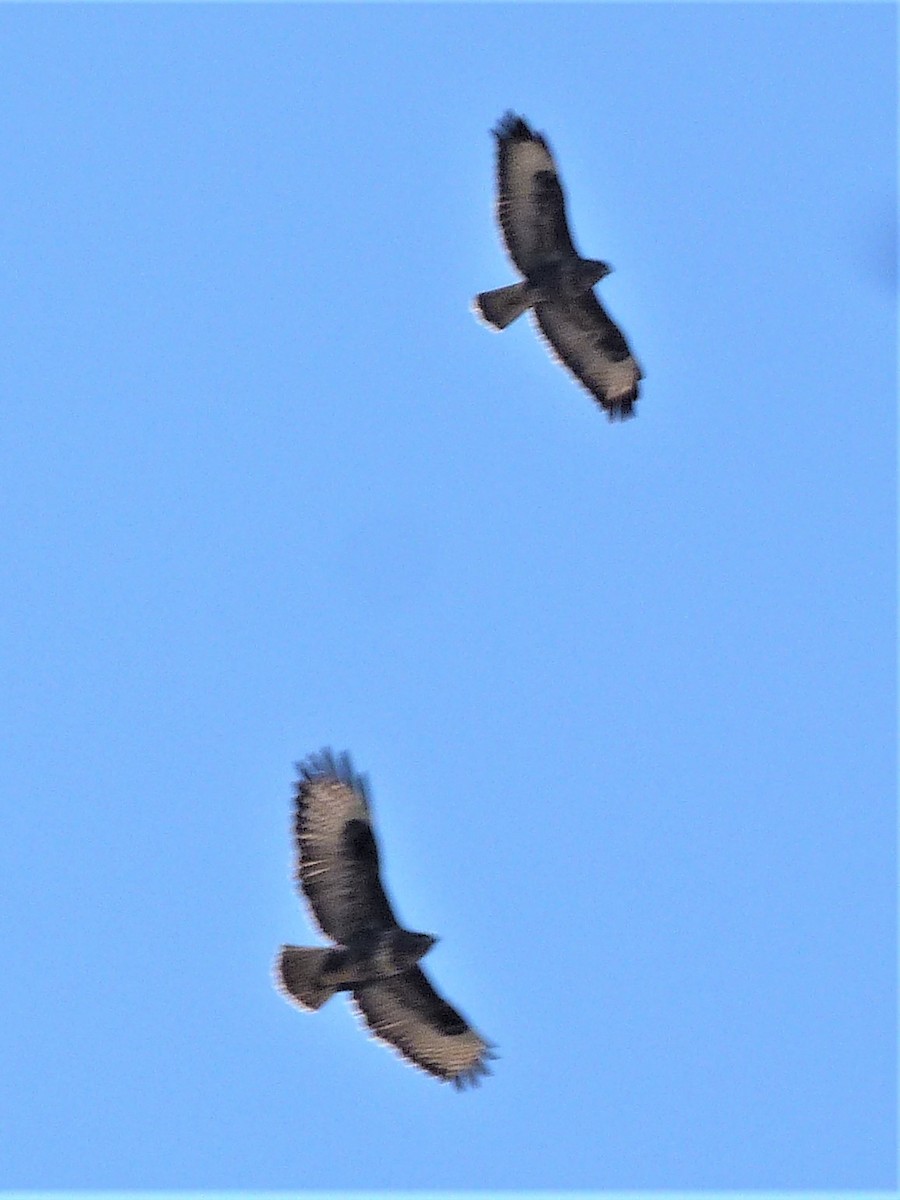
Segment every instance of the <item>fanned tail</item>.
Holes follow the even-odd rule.
[[[321,978],[322,970],[331,951],[327,948],[308,948],[286,945],[281,948],[274,966],[275,984],[286,998],[308,1011],[316,1011],[338,990],[335,986],[323,983]]]
[[[522,282],[481,293],[474,298],[473,305],[474,311],[483,321],[496,330],[503,330],[525,312],[531,305],[532,301],[526,280]]]

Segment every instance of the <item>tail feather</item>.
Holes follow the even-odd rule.
[[[321,1007],[338,988],[321,981],[322,970],[331,951],[327,948],[308,948],[286,945],[281,948],[275,963],[274,972],[276,985],[285,997],[307,1011],[314,1011]]]
[[[526,280],[515,284],[480,293],[473,302],[474,311],[489,325],[498,331],[504,329],[526,311],[532,305]]]

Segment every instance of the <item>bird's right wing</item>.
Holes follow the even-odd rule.
[[[490,1073],[487,1061],[495,1056],[491,1051],[491,1044],[479,1035],[457,1011],[437,994],[420,968],[416,966],[409,971],[354,989],[353,999],[365,1022],[375,1037],[391,1046],[410,1063],[458,1088],[477,1084],[482,1076]]]
[[[642,371],[632,354],[621,332],[603,308],[593,291],[589,290],[570,303],[542,302],[535,305],[533,312],[535,322],[553,354],[593,396],[606,412],[610,420],[626,418],[633,415],[633,406],[637,399]]]
[[[336,758],[327,750],[298,764],[299,776],[296,789],[295,833],[297,858],[296,877],[320,928],[329,937],[344,944],[361,933],[383,931],[398,925],[380,878],[378,849],[372,829],[365,778],[354,775],[347,755]]]

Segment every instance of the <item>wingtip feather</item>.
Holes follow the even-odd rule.
[[[525,120],[512,110],[507,110],[505,114],[501,117],[492,132],[499,142],[511,140],[521,141],[530,140],[536,136]]]
[[[321,750],[308,755],[305,759],[294,764],[297,774],[297,797],[300,801],[306,788],[322,781],[333,780],[351,787],[368,804],[371,798],[368,778],[365,774],[354,772],[349,752],[344,751],[336,755],[328,746]]]

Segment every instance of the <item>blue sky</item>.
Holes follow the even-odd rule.
[[[492,7],[6,7],[0,14],[0,323],[3,739],[0,862],[0,1188],[891,1188],[895,1181],[896,1090],[895,555],[895,11],[883,5]],[[389,888],[404,922],[442,936],[427,963],[434,982],[500,1049],[494,1077],[462,1096],[407,1068],[361,1034],[342,999],[306,1017],[272,991],[268,970],[280,942],[315,940],[289,881],[292,762],[324,745],[347,750],[370,777]],[[616,266],[600,290],[647,372],[636,421],[611,426],[545,353],[526,321],[493,336],[467,310],[474,292],[513,281],[492,220],[494,122],[512,107],[548,134],[561,166],[577,245]]]

